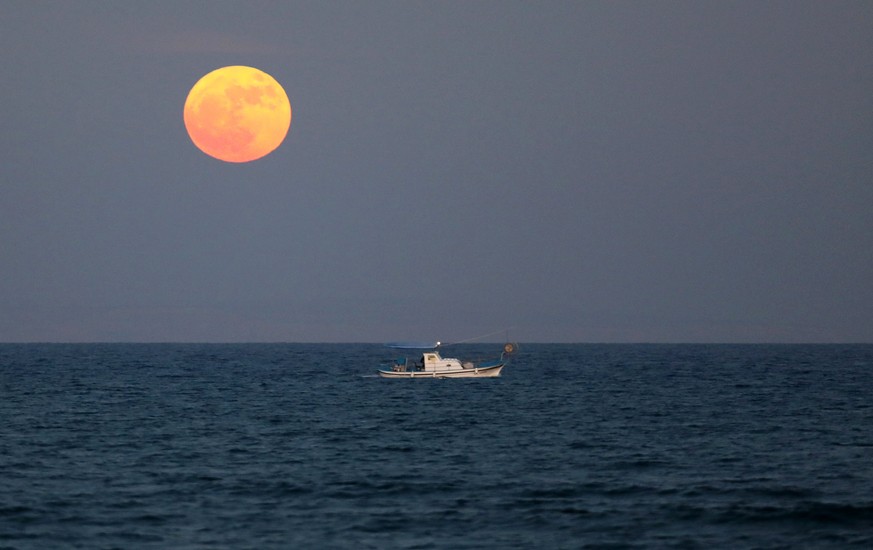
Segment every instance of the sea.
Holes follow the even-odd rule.
[[[376,376],[377,367],[399,352],[374,344],[0,344],[0,548],[175,549],[346,548],[350,549],[675,548],[873,548],[873,345],[664,345],[522,344],[500,378],[388,380]],[[500,343],[445,347],[442,355],[462,358],[500,352]]]

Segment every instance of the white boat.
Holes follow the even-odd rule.
[[[502,352],[497,359],[478,362],[470,361],[462,361],[456,358],[442,357],[436,349],[440,345],[438,341],[435,345],[424,347],[430,350],[413,359],[405,357],[397,359],[378,371],[380,376],[386,378],[483,378],[500,376],[502,370],[508,361],[507,356],[513,353],[517,347],[513,344],[505,344]],[[390,346],[405,349],[422,349],[422,346],[404,346],[396,345]]]

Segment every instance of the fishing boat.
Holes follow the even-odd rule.
[[[456,358],[442,357],[437,349],[441,344],[437,343],[429,346],[392,344],[388,346],[397,349],[414,349],[429,350],[414,358],[402,357],[394,360],[390,363],[384,365],[378,372],[381,377],[386,378],[483,378],[500,376],[502,370],[508,361],[508,356],[515,352],[517,345],[509,343],[505,344],[499,358],[481,361],[463,361]]]

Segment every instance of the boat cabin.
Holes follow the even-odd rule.
[[[462,370],[464,367],[457,358],[442,358],[438,352],[434,351],[424,353],[421,360],[422,370],[426,372],[439,371],[445,371]]]

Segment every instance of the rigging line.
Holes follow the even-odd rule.
[[[459,341],[455,342],[448,343],[444,343],[441,345],[448,345],[459,344],[481,339],[506,331],[507,332],[513,327],[508,327],[510,328],[503,329],[479,336]]]

